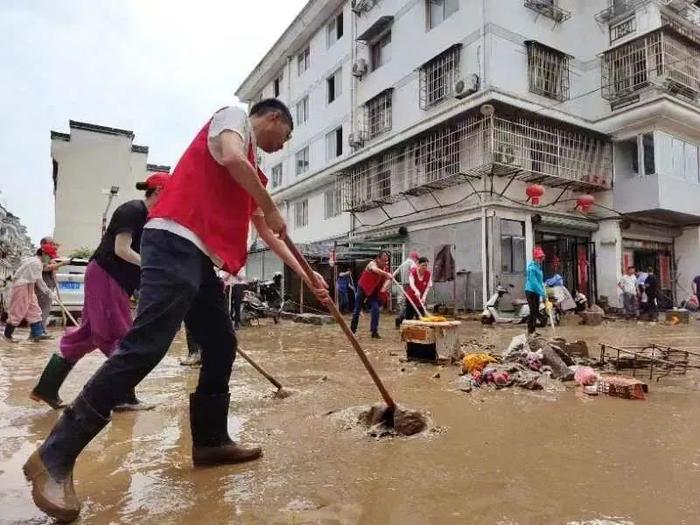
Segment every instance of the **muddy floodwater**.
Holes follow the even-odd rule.
[[[390,391],[402,405],[428,410],[437,429],[410,438],[374,439],[354,426],[347,410],[377,402],[378,393],[337,326],[312,326],[289,323],[247,328],[240,332],[240,345],[295,393],[285,400],[271,397],[275,389],[239,357],[231,382],[232,400],[230,426],[237,440],[262,444],[265,457],[252,464],[193,469],[191,462],[187,396],[196,383],[197,370],[178,365],[185,352],[184,336],[177,339],[168,355],[136,390],[143,400],[158,404],[152,412],[114,414],[112,422],[88,447],[78,461],[75,474],[77,490],[84,502],[80,524],[306,524],[345,525],[502,524],[651,525],[700,524],[700,374],[651,382],[647,401],[581,396],[572,385],[535,392],[518,389],[458,391],[458,368],[403,363],[405,353],[391,318],[382,318],[383,340],[371,340],[363,318],[361,340]],[[20,467],[60,415],[44,405],[29,401],[28,394],[58,341],[37,344],[0,344],[0,523],[51,523],[31,503],[30,492]],[[620,345],[653,342],[700,351],[700,322],[689,325],[668,326],[618,322],[601,327],[560,327],[557,336],[585,339],[592,350],[602,341]],[[476,339],[503,349],[523,328],[486,328],[469,321],[461,326],[461,340]],[[76,366],[60,393],[69,401],[105,358],[95,352]]]

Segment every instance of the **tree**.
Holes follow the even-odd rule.
[[[86,247],[82,247],[77,249],[70,253],[70,258],[79,259],[89,259],[92,255],[94,251],[90,248]]]

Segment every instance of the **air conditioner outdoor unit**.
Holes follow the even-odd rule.
[[[360,14],[366,12],[370,10],[372,6],[373,0],[352,0],[351,5],[351,10],[356,14]]]
[[[461,99],[478,91],[479,87],[479,78],[477,74],[471,74],[462,79],[456,80],[454,87],[454,95],[456,99]]]
[[[356,132],[353,132],[349,134],[348,138],[348,142],[351,148],[359,148],[363,146],[364,142],[364,141],[361,134]]]
[[[363,76],[367,71],[367,63],[365,59],[360,58],[353,64],[352,71],[352,75],[359,78]]]

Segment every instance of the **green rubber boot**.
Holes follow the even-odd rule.
[[[35,386],[30,395],[30,398],[35,401],[45,402],[50,406],[55,409],[63,408],[65,405],[61,399],[58,392],[65,379],[74,366],[58,354],[53,354],[46,366],[40,378],[39,383]]]

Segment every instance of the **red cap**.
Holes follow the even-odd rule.
[[[170,179],[170,175],[165,172],[157,172],[152,175],[148,177],[144,183],[147,189],[155,189],[164,187]]]
[[[537,246],[533,249],[533,258],[536,259],[543,258],[545,257],[545,253],[541,247]]]

